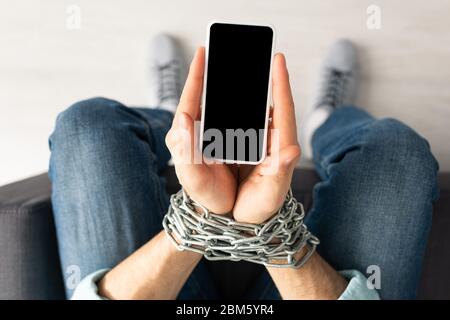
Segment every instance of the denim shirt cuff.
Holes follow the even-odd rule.
[[[103,297],[98,294],[98,290],[97,283],[110,269],[101,269],[90,274],[84,278],[81,281],[76,288],[71,300],[109,300]]]
[[[347,288],[341,295],[337,300],[379,300],[380,298],[376,289],[370,289],[367,285],[367,280],[365,276],[360,272],[356,270],[346,270],[338,272],[348,281]]]

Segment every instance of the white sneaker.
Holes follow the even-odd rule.
[[[315,130],[323,124],[334,110],[339,107],[353,104],[356,96],[357,88],[357,53],[355,48],[349,40],[341,39],[334,43],[329,50],[327,55],[322,64],[320,73],[319,82],[313,102],[310,106],[305,120],[302,127],[302,141],[303,153],[306,158],[312,159],[313,155],[311,141]]]
[[[149,106],[166,110],[175,113],[181,94],[184,83],[186,79],[186,63],[181,50],[174,39],[168,35],[164,34],[158,34],[152,41],[150,47],[149,70]]]

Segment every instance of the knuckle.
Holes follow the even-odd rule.
[[[169,150],[171,151],[173,144],[173,136],[172,129],[170,129],[167,133],[165,137],[165,143]]]
[[[300,145],[297,142],[295,145],[295,148],[293,152],[295,153],[295,159],[298,160],[300,159],[302,152]]]

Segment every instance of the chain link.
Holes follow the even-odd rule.
[[[203,254],[207,260],[224,260],[239,261],[243,260],[271,267],[287,267],[298,268],[305,264],[313,253],[319,243],[319,239],[310,233],[303,222],[305,213],[302,204],[296,201],[290,189],[283,205],[275,215],[266,222],[261,224],[242,223],[226,216],[212,213],[208,209],[191,199],[183,189],[172,195],[170,200],[171,204],[163,220],[163,226],[166,233],[178,250],[188,250]],[[300,259],[296,259],[294,255],[305,247],[307,251]]]

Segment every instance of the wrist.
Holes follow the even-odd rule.
[[[164,252],[166,252],[169,257],[179,259],[188,259],[184,260],[195,265],[200,261],[203,255],[197,252],[188,250],[181,250],[176,247],[173,242],[167,234],[167,233],[163,231],[161,236],[162,238],[162,245],[164,248]],[[177,244],[181,243],[179,238],[175,234],[174,239]]]
[[[288,300],[292,299],[296,299],[314,300],[318,299],[323,300],[333,300],[338,299],[345,290],[348,284],[346,280],[324,260],[315,252],[308,261],[304,264],[302,268],[297,269],[283,268],[277,268],[267,267],[268,271],[278,288],[283,298]],[[301,257],[304,253],[302,249],[298,254]]]
[[[159,232],[155,237],[110,271],[98,282],[98,292],[100,296],[110,299],[174,299],[192,271],[200,260],[202,256],[194,252],[186,251],[178,251],[163,232]]]

